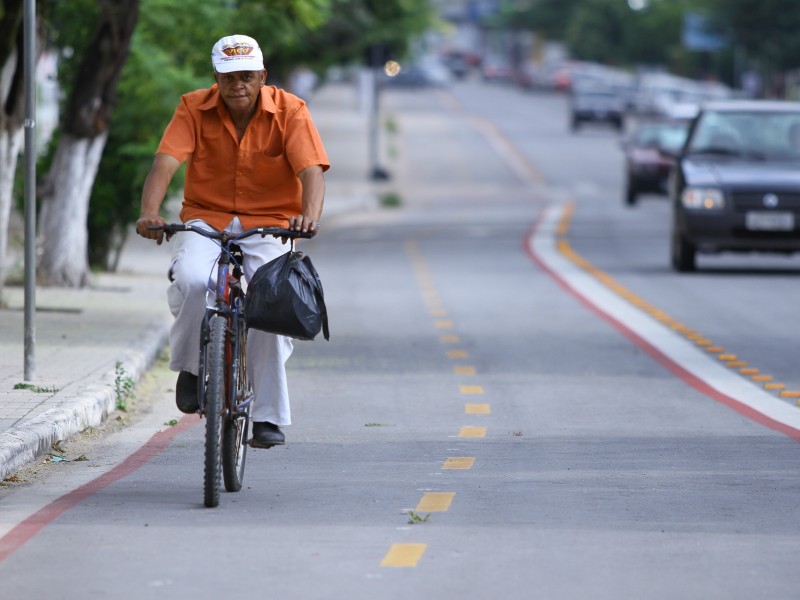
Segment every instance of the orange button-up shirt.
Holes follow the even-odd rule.
[[[224,229],[234,217],[238,217],[244,229],[265,226],[287,226],[289,217],[302,214],[302,186],[297,174],[309,166],[320,165],[326,171],[329,167],[328,157],[304,101],[274,86],[261,87],[260,104],[241,141],[237,139],[235,127],[215,84],[209,89],[198,90],[182,96],[181,101],[165,131],[157,151],[174,157],[182,163],[188,161],[184,187],[184,199],[180,217],[182,221],[201,219],[217,229]]]

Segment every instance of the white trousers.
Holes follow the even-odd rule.
[[[170,331],[170,343],[171,349],[170,368],[175,371],[188,371],[196,375],[199,371],[200,329],[208,301],[213,306],[214,294],[207,295],[209,280],[216,281],[216,264],[219,253],[219,244],[193,232],[178,232],[172,239],[171,285],[167,291],[168,303],[175,320]],[[252,329],[248,332],[247,355],[247,367],[254,388],[255,400],[252,416],[254,422],[266,421],[281,426],[289,425],[291,420],[285,364],[294,348],[290,338]],[[260,266],[287,252],[290,247],[274,237],[251,236],[238,242],[244,254],[244,274],[248,281]],[[235,233],[243,231],[238,218],[234,219],[225,230]],[[194,220],[186,223],[209,230],[214,229],[200,220]]]

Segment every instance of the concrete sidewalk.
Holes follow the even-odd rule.
[[[22,288],[7,287],[4,294],[10,308],[0,310],[0,461],[0,481],[49,450],[54,443],[100,423],[116,410],[117,388],[132,380],[138,380],[165,348],[171,317],[166,304],[168,245],[158,246],[133,234],[126,244],[117,273],[95,275],[86,289],[37,288],[35,381],[24,382],[24,294]],[[359,109],[355,85],[333,84],[321,89],[311,98],[310,109],[321,134],[333,166],[327,177],[326,203],[322,226],[353,211],[372,210],[376,205],[377,188],[368,179],[367,115]]]

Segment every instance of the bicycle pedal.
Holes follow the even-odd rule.
[[[263,444],[258,442],[252,438],[246,443],[252,448],[265,449],[269,449],[276,446],[285,444]]]

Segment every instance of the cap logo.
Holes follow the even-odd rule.
[[[763,205],[767,208],[776,208],[779,204],[779,199],[777,195],[772,193],[769,193],[763,196],[762,201]]]
[[[253,52],[253,46],[248,44],[243,44],[239,43],[232,46],[227,46],[222,48],[222,52],[228,57],[247,56]]]

